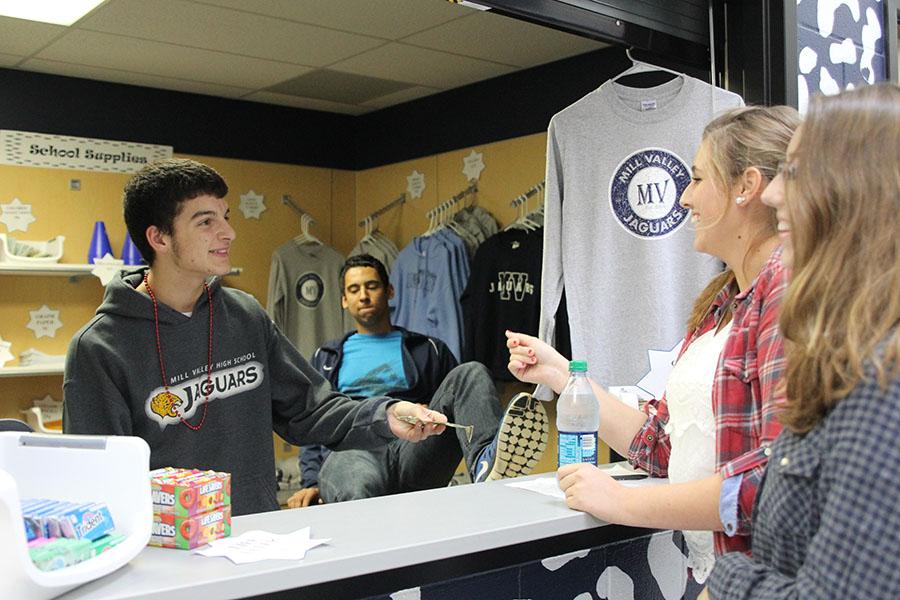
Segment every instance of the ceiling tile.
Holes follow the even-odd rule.
[[[32,71],[118,83],[178,91],[231,98],[239,98],[248,93],[249,89],[154,76],[150,75],[67,63],[55,61],[36,59],[30,59],[21,67]]]
[[[15,65],[21,61],[25,57],[10,54],[6,54],[0,53],[0,66],[5,67],[10,67]]]
[[[452,88],[515,71],[513,67],[471,58],[395,43],[391,43],[344,61],[331,65],[331,69],[411,83],[429,87]]]
[[[280,94],[274,92],[260,91],[246,95],[242,99],[246,100],[293,107],[354,115],[362,114],[369,111],[370,109],[360,106],[339,103],[313,98],[304,98],[290,95]]]
[[[117,0],[107,4],[78,24],[78,28],[180,45],[311,66],[323,66],[384,44],[382,39],[337,31],[219,7],[176,0]]]
[[[67,34],[36,55],[36,58],[88,65],[174,78],[252,89],[266,87],[307,72],[308,68],[296,65],[142,40],[101,33],[75,30]]]
[[[440,92],[444,90],[428,87],[416,86],[360,103],[364,106],[375,108],[382,108],[399,104]]]
[[[403,43],[524,67],[534,66],[605,47],[603,43],[518,20],[486,12],[477,12],[469,16],[447,23],[403,39]]]
[[[223,6],[255,13],[347,31],[394,40],[477,11],[473,9],[450,3],[443,0],[232,0],[194,0],[201,3]]]
[[[410,84],[364,76],[350,73],[320,69],[280,83],[270,87],[268,91],[302,97],[315,98],[355,105],[371,99],[409,88]]]
[[[35,52],[68,29],[63,26],[55,25],[7,17],[0,17],[0,52],[21,55],[29,55]]]

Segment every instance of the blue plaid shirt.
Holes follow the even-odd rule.
[[[730,553],[719,558],[708,582],[712,600],[741,599],[900,599],[900,417],[900,375],[896,375],[886,391],[875,382],[872,368],[865,379],[810,432],[802,437],[785,429],[772,446],[772,450],[752,520],[752,558],[742,553]]]

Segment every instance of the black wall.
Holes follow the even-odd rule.
[[[357,117],[125,85],[0,68],[0,129],[8,129],[169,145],[178,153],[194,154],[344,169],[362,169],[442,152],[545,131],[552,116],[629,65],[622,49],[608,48],[514,73]]]
[[[0,128],[56,134],[169,145],[179,153],[195,154],[330,167],[353,168],[346,141],[354,136],[354,117],[133,86],[12,70],[0,69]]]

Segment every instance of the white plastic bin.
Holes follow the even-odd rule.
[[[48,254],[50,256],[40,257],[34,257],[20,256],[13,253],[10,247],[11,243],[6,234],[0,234],[0,263],[8,263],[20,265],[31,265],[37,267],[47,264],[54,264],[58,263],[62,256],[65,236],[58,236],[48,241],[24,240],[19,240],[20,242],[28,245]]]
[[[0,432],[0,598],[41,600],[52,598],[80,585],[110,573],[127,563],[145,547],[150,538],[152,521],[152,505],[149,476],[149,448],[144,440],[134,437],[115,436],[105,437]],[[127,536],[126,540],[100,555],[82,563],[56,571],[45,572],[36,568],[29,558],[21,512],[20,499],[38,497],[82,502],[105,501],[111,511],[117,532]]]

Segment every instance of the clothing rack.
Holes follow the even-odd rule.
[[[358,226],[362,227],[368,223],[373,221],[390,210],[406,202],[406,193],[402,193],[401,195],[384,206],[378,209],[359,222]]]
[[[302,220],[306,220],[309,224],[316,224],[315,219],[308,213],[299,207],[294,201],[290,195],[282,195],[282,203],[286,205],[296,212],[300,216]]]
[[[470,195],[477,193],[478,189],[477,182],[471,184],[464,190],[458,193],[451,198],[443,202],[427,212],[425,217],[430,219],[445,211],[461,200]]]
[[[524,193],[518,196],[510,202],[510,207],[515,208],[526,202],[530,198],[544,189],[545,185],[545,181],[542,181],[537,184]]]

